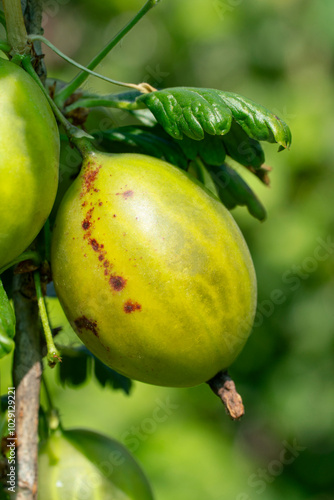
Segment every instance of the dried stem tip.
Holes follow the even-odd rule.
[[[237,392],[234,381],[230,378],[227,371],[223,372],[219,372],[217,375],[207,382],[212,390],[222,401],[225,407],[227,413],[232,420],[239,420],[243,416],[245,412],[244,407],[241,396]]]

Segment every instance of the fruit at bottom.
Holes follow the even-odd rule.
[[[251,330],[256,304],[256,280],[252,260],[241,232],[227,209],[213,196],[181,170],[165,162],[145,155],[124,154],[114,155],[92,152],[86,156],[81,173],[65,195],[57,215],[52,244],[51,260],[55,288],[62,307],[73,328],[90,351],[115,370],[131,378],[156,385],[182,387],[197,385],[210,379],[233,362],[243,347]]]
[[[151,488],[143,472],[131,454],[122,444],[111,438],[89,430],[81,429],[62,430],[58,429],[40,447],[38,469],[39,473],[38,484],[38,500],[153,500]]]
[[[0,268],[8,264],[27,248],[40,231],[50,213],[56,194],[58,178],[59,144],[59,134],[55,118],[49,105],[42,91],[30,76],[22,68],[11,62],[0,59],[0,211],[1,215],[0,236]]]

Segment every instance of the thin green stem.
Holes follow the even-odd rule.
[[[58,411],[56,407],[54,405],[52,400],[50,391],[46,380],[44,372],[42,375],[43,388],[44,387],[47,403],[48,408],[47,415],[47,423],[50,430],[53,431],[59,428],[61,428],[61,424]]]
[[[88,134],[81,129],[71,124],[64,116],[49,95],[38,76],[33,67],[29,56],[25,56],[22,61],[22,65],[24,68],[36,82],[43,92],[51,107],[56,117],[62,126],[63,126],[66,133],[70,138],[79,138],[84,137],[93,141],[93,137]]]
[[[44,299],[41,286],[40,274],[39,271],[34,271],[34,279],[37,299],[40,316],[42,324],[47,346],[47,358],[49,366],[53,367],[57,362],[61,361],[60,354],[55,345],[50,327],[47,313]]]
[[[27,33],[24,21],[21,4],[21,0],[3,0],[4,13],[5,15],[7,29],[8,41],[14,53],[22,54],[26,53],[30,50],[27,39]]]
[[[5,266],[0,269],[0,275],[4,272],[11,267],[20,263],[21,262],[28,260],[32,260],[34,264],[39,265],[41,261],[40,255],[36,252],[31,250],[32,251],[28,251],[24,252],[15,259]]]
[[[126,87],[133,88],[142,92],[150,92],[154,90],[148,83],[135,84],[117,81],[104,76],[97,73],[88,69],[67,56],[63,53],[49,41],[41,35],[32,34],[28,37],[30,41],[34,41],[38,40],[42,42],[50,48],[62,58],[71,64],[77,67],[83,71],[89,74],[99,78],[112,84]],[[57,103],[59,105],[58,100]]]
[[[109,53],[125,36],[142,18],[150,10],[157,4],[159,0],[148,0],[142,8],[133,18],[130,22],[119,31],[101,51],[97,56],[96,55],[86,67],[90,70],[94,70],[98,65]],[[81,72],[68,84],[56,93],[55,100],[60,108],[62,108],[66,100],[85,82],[89,75],[87,72]]]
[[[42,377],[42,381],[44,388],[45,391],[48,408],[48,411],[51,411],[55,409],[55,407],[53,404],[48,385],[45,378],[45,374],[43,372]]]

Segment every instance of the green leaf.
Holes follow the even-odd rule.
[[[67,385],[71,387],[82,385],[90,377],[92,360],[90,354],[84,346],[70,347],[67,346],[61,349],[61,356],[62,362],[58,364],[59,368],[58,372],[60,381],[63,386]]]
[[[120,142],[128,146],[136,148],[136,152],[146,154],[163,159],[183,169],[187,169],[188,165],[188,160],[194,160],[199,156],[204,161],[213,165],[220,165],[224,162],[226,155],[225,150],[220,137],[206,135],[204,141],[195,141],[184,136],[182,140],[173,140],[159,125],[147,127],[140,126],[127,126],[104,131],[98,133],[98,138],[102,140],[101,145],[107,149],[114,152],[114,147],[111,143]]]
[[[209,164],[218,166],[224,162],[226,155],[225,149],[220,137],[212,136],[205,134],[204,140],[200,141],[194,140],[184,135],[182,140],[178,140],[177,143],[180,147],[187,158],[191,160],[195,160],[198,156],[204,161]]]
[[[229,132],[233,120],[243,129],[250,138],[259,141],[277,142],[284,148],[290,147],[291,139],[291,134],[288,126],[280,119],[264,107],[246,98],[233,93],[210,89],[178,87],[166,89],[139,96],[137,102],[145,104],[165,130],[169,134],[176,139],[182,139],[184,135],[195,140],[202,140],[205,134],[216,135],[224,135]]]
[[[13,340],[15,333],[15,315],[12,307],[9,301],[1,280],[0,281],[0,358],[11,352],[15,344]]]
[[[58,364],[59,370],[59,378],[62,385],[67,385],[71,387],[75,387],[83,384],[94,374],[96,378],[103,387],[107,385],[111,386],[114,390],[120,389],[129,394],[132,382],[126,377],[119,374],[104,364],[97,358],[83,345],[77,346],[60,346],[62,362]]]
[[[104,386],[109,385],[115,390],[119,389],[123,390],[127,394],[129,394],[132,386],[132,381],[128,378],[120,374],[113,370],[103,363],[97,358],[95,358],[94,367],[94,373],[101,386],[106,387]]]
[[[255,169],[259,169],[265,160],[264,153],[259,142],[249,137],[245,131],[236,122],[232,122],[231,128],[229,132],[221,138],[227,153],[230,157],[239,163],[247,167],[252,167]]]
[[[266,211],[265,209],[253,191],[236,171],[225,164],[224,164],[219,167],[213,167],[209,166],[212,178],[216,184],[220,198],[229,210],[237,205],[246,206],[251,214],[256,218],[262,221],[266,218]]]
[[[187,159],[178,145],[160,127],[128,126],[105,131],[99,133],[99,138],[103,137],[101,145],[108,150],[113,151],[113,146],[109,143],[117,142],[121,142],[136,149],[136,152],[145,154],[165,160],[183,169],[187,168]]]
[[[152,127],[158,124],[154,116],[148,108],[143,108],[145,109],[128,110],[128,113],[131,115],[142,124],[151,127]],[[167,133],[166,135],[170,138],[170,137]]]

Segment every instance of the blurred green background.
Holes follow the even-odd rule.
[[[230,371],[244,400],[247,415],[235,424],[227,418],[219,401],[205,385],[190,389],[169,389],[135,383],[130,397],[99,386],[92,380],[78,390],[60,387],[54,372],[46,371],[65,427],[86,427],[104,432],[124,442],[140,461],[152,484],[157,500],[254,500],[259,499],[334,500],[334,216],[334,101],[333,97],[334,57],[334,0],[162,0],[98,68],[100,72],[115,79],[134,82],[147,81],[158,88],[181,85],[214,88],[240,93],[271,109],[288,123],[293,133],[292,149],[277,154],[277,146],[265,145],[266,163],[273,167],[270,189],[240,170],[268,209],[268,219],[263,224],[252,218],[243,207],[233,211],[249,245],[258,276],[258,308],[253,332],[244,350]],[[136,0],[62,0],[47,3],[44,21],[45,36],[68,55],[85,64],[145,2]],[[50,77],[68,79],[77,72],[47,49],[46,62]],[[85,88],[104,93],[122,90],[96,79],[89,79]],[[123,114],[107,111],[113,124],[120,126],[124,121]],[[157,406],[166,417],[159,422],[154,418]],[[6,385],[6,360],[3,364],[2,393]],[[50,309],[57,315],[57,304],[50,302]]]

